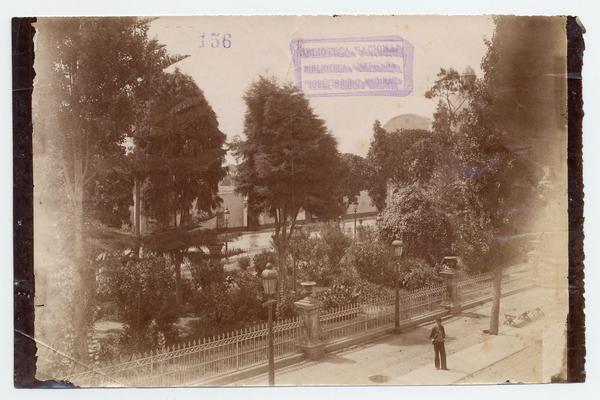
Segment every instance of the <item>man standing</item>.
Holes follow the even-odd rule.
[[[444,343],[445,337],[445,331],[443,325],[442,327],[441,318],[436,319],[436,325],[432,329],[430,336],[434,349],[435,359],[435,365],[436,369],[440,369],[440,358],[441,360],[441,370],[447,370],[446,360],[446,356]]]

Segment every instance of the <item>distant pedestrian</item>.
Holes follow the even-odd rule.
[[[430,338],[432,342],[434,348],[435,360],[435,365],[436,369],[440,369],[440,359],[441,361],[441,370],[448,370],[446,363],[446,355],[444,342],[445,338],[445,330],[443,326],[440,318],[436,319],[436,325],[432,329],[430,334]]]

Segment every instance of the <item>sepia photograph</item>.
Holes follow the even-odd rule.
[[[569,381],[567,349],[586,344],[569,342],[569,215],[568,124],[572,116],[568,100],[568,17],[490,15],[286,16],[39,17],[30,23],[35,48],[33,90],[31,95],[33,207],[33,343],[35,347],[35,379],[55,388],[264,386],[537,384]]]

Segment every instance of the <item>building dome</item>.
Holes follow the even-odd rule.
[[[474,70],[471,66],[467,66],[463,71],[461,75],[461,79],[463,83],[463,84],[471,86],[475,81],[476,79],[476,75]]]
[[[475,72],[473,68],[470,66],[468,66],[463,70],[462,75],[463,76],[475,76]]]
[[[386,131],[391,132],[398,130],[409,129],[417,129],[430,130],[432,122],[429,118],[422,116],[414,114],[402,114],[394,117],[384,124],[383,127]]]

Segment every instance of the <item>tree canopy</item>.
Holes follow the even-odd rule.
[[[433,132],[445,138],[452,155],[441,160],[443,171],[436,177],[440,188],[443,181],[447,182],[439,192],[438,206],[445,211],[454,228],[455,250],[472,270],[495,272],[494,293],[490,333],[498,333],[498,327],[501,275],[504,268],[522,259],[529,244],[532,220],[539,205],[542,159],[547,158],[529,147],[535,142],[540,148],[540,126],[546,126],[546,133],[553,132],[557,118],[546,118],[558,110],[541,105],[550,102],[553,107],[562,97],[541,100],[540,95],[548,96],[547,77],[551,74],[540,72],[556,70],[546,53],[551,51],[552,44],[541,32],[551,33],[551,27],[542,19],[521,20],[499,17],[496,21],[496,31],[493,39],[488,42],[488,51],[482,62],[483,77],[468,81],[451,69],[441,71],[427,96],[438,100]],[[519,45],[521,37],[535,37],[539,44],[534,50],[529,42],[525,48]],[[555,151],[553,143],[547,150]],[[525,74],[515,73],[524,69]]]
[[[415,183],[398,188],[391,198],[390,202],[382,212],[382,220],[379,227],[379,233],[384,242],[389,244],[397,238],[403,241],[403,257],[416,257],[427,261],[431,267],[442,261],[442,257],[448,255],[451,251],[454,240],[453,235],[453,229],[445,213],[439,209],[434,195],[430,192],[425,191],[419,184]]]
[[[373,136],[367,157],[371,170],[369,180],[369,194],[379,210],[384,208],[389,183],[396,188],[415,183],[426,184],[435,172],[439,155],[443,150],[439,142],[439,138],[430,131],[417,129],[405,129],[388,132],[382,128],[379,121],[375,121],[373,128]]]
[[[200,90],[189,77],[179,72],[166,73],[165,69],[185,57],[169,55],[163,46],[148,36],[150,20],[137,18],[51,18],[38,21],[40,51],[36,55],[36,70],[39,78],[35,91],[36,110],[35,153],[37,194],[45,202],[36,211],[44,210],[52,224],[60,224],[55,235],[62,254],[44,258],[42,262],[52,266],[60,258],[61,271],[54,274],[70,284],[69,299],[61,298],[62,303],[48,304],[47,310],[72,309],[70,332],[63,335],[67,342],[63,350],[81,361],[87,357],[87,332],[93,318],[95,280],[98,266],[94,260],[99,251],[116,251],[110,247],[116,243],[131,247],[132,241],[118,229],[129,224],[134,183],[148,180],[148,193],[144,201],[147,211],[162,222],[166,215],[180,214],[184,220],[192,202],[202,211],[215,205],[218,180],[223,176],[224,136],[218,129],[216,117]],[[181,238],[206,236],[183,232]],[[46,177],[50,183],[41,186]],[[131,271],[142,273],[139,267]]]
[[[361,191],[369,189],[370,180],[373,175],[372,167],[371,166],[366,159],[358,155],[350,153],[345,153],[341,155],[343,176],[341,181],[342,193],[346,202],[346,208],[351,204],[356,204]]]
[[[172,57],[155,41],[148,38],[149,20],[134,18],[53,18],[39,20],[39,50],[36,54],[36,69],[38,76],[35,93],[36,103],[39,107],[36,117],[36,149],[34,153],[36,169],[48,171],[53,193],[46,200],[50,206],[65,202],[62,217],[52,216],[55,221],[62,220],[58,241],[63,244],[68,260],[65,273],[73,282],[72,301],[78,304],[73,309],[72,323],[75,333],[67,336],[74,339],[74,354],[77,359],[87,358],[86,333],[93,314],[90,310],[93,294],[94,270],[90,262],[85,230],[93,219],[117,227],[126,221],[131,192],[127,190],[128,180],[116,180],[111,185],[111,179],[121,172],[119,166],[124,165],[126,157],[123,141],[134,129],[138,95],[155,74],[177,61],[181,57]],[[73,234],[68,237],[64,236],[65,231]]]
[[[329,133],[323,120],[317,117],[311,108],[307,99],[292,84],[281,85],[276,80],[259,77],[245,93],[246,111],[244,125],[245,140],[238,140],[233,146],[235,154],[241,161],[236,170],[236,191],[249,197],[256,207],[269,213],[275,220],[275,242],[281,257],[280,262],[282,277],[285,282],[285,260],[288,242],[294,230],[297,218],[301,209],[324,219],[341,214],[342,205],[340,179],[342,168],[335,138]]]
[[[146,215],[156,218],[163,226],[177,225],[174,220],[180,215],[180,223],[190,223],[190,210],[195,206],[197,211],[209,212],[221,203],[217,195],[219,183],[226,173],[223,165],[225,153],[225,135],[219,130],[216,115],[204,96],[203,92],[197,87],[192,78],[176,69],[174,73],[164,74],[155,87],[155,96],[148,108],[149,116],[145,121],[147,125],[139,127],[140,131],[134,136],[136,157],[139,162],[140,173],[146,178],[143,199],[143,203]]]

